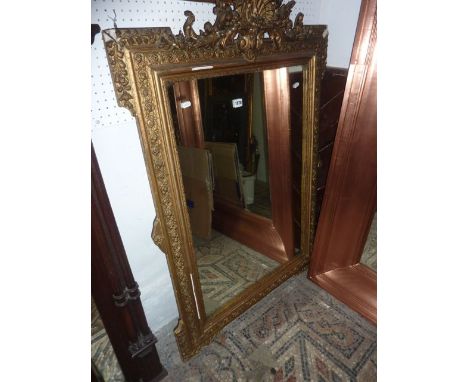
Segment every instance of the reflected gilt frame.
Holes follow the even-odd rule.
[[[203,29],[196,33],[193,28],[195,17],[191,11],[184,12],[187,18],[182,31],[175,36],[168,27],[148,28],[117,28],[103,31],[104,42],[118,104],[128,109],[136,119],[153,199],[157,213],[152,234],[153,240],[166,255],[179,312],[179,320],[175,334],[181,356],[185,361],[194,355],[226,325],[284,281],[307,266],[315,229],[315,186],[317,170],[317,148],[320,81],[325,70],[328,33],[325,25],[303,25],[303,13],[298,13],[294,22],[289,18],[295,1],[284,4],[278,0],[217,1],[213,11],[217,17],[214,23],[206,22]],[[301,254],[280,266],[238,295],[211,316],[206,318],[196,263],[188,213],[185,206],[184,192],[169,102],[168,85],[176,81],[275,69],[294,65],[303,65],[303,127],[301,203]]]

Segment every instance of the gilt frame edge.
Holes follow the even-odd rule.
[[[181,65],[205,63],[190,55],[181,60],[180,56],[173,62],[165,56],[158,55],[152,44],[169,28],[134,28],[117,30],[116,38],[103,37],[118,104],[126,108],[136,118],[154,203],[157,213],[152,234],[153,239],[166,255],[179,311],[179,323],[175,330],[176,339],[182,359],[186,360],[194,355],[205,345],[226,325],[287,279],[306,267],[315,230],[315,186],[317,174],[317,149],[320,79],[325,71],[327,36],[323,36],[325,26],[304,26],[318,31],[313,39],[306,40],[303,52],[309,59],[304,80],[303,139],[303,172],[302,187],[310,190],[301,200],[307,204],[300,221],[310,221],[308,233],[301,230],[301,238],[310,237],[301,241],[301,247],[307,249],[301,258],[281,266],[269,276],[257,291],[248,295],[242,294],[243,301],[223,307],[217,315],[218,322],[206,321],[200,287],[194,288],[191,278],[196,270],[189,254],[193,251],[189,229],[188,215],[180,205],[183,186],[172,127],[167,108],[168,104],[161,82],[154,77],[157,65]],[[273,49],[272,43],[265,54],[258,54],[256,60],[269,59],[285,60],[293,55],[289,49]],[[224,63],[244,61],[245,66],[250,65],[240,51],[233,55],[216,57]],[[282,46],[287,48],[289,43],[285,41]],[[194,298],[198,294],[199,302]]]

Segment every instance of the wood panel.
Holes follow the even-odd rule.
[[[301,242],[301,194],[302,172],[302,137],[303,105],[303,71],[298,72],[289,73],[289,84],[299,83],[300,86],[290,88],[290,117],[291,139],[292,173],[292,180],[293,218],[293,226],[294,244],[295,248],[300,248]]]
[[[315,218],[318,220],[320,215],[323,196],[325,190],[334,143],[345,89],[348,69],[328,67],[322,80],[319,127],[318,148],[317,191],[317,205]]]
[[[318,180],[316,186],[316,212],[315,219],[318,220],[320,213],[329,167],[345,89],[348,69],[341,68],[327,67],[323,78],[321,82],[321,89],[320,110],[318,148]],[[296,249],[300,247],[300,231],[301,225],[300,221],[301,201],[300,195],[302,172],[302,86],[295,88],[290,87],[291,107],[291,134],[292,143],[293,179],[294,239]],[[290,84],[297,83],[302,84],[303,78],[303,72],[294,72],[289,74]]]
[[[293,204],[291,141],[289,76],[286,68],[263,71],[265,114],[267,128],[269,177],[269,181],[273,224],[283,242],[286,257],[290,259],[294,257]]]
[[[92,147],[92,156],[91,175],[92,179],[91,200],[91,230],[91,285],[92,295],[113,348],[126,380],[130,382],[155,381],[165,376],[166,372],[162,366],[155,346],[156,340],[147,323],[146,317],[139,297],[140,293],[138,285],[133,277],[118,229],[115,220],[95,154]]]
[[[361,314],[375,324],[377,319],[377,312],[376,307],[377,302],[375,290],[376,284],[376,273],[369,268],[361,264],[357,264],[343,268],[338,268],[318,275],[313,279],[319,286],[326,290],[331,294],[344,303]]]
[[[361,9],[342,108],[331,161],[328,178],[308,275],[313,280],[329,287],[330,282],[324,284],[324,280],[330,280],[331,270],[333,277],[333,283],[347,290],[346,300],[362,301],[351,306],[369,317],[368,309],[371,305],[376,311],[375,298],[369,298],[376,295],[376,282],[363,276],[363,272],[353,270],[359,262],[376,208],[376,186],[377,182],[376,155],[377,114],[376,107],[377,73],[376,57],[373,55],[377,39],[376,0],[364,0],[361,5]],[[336,297],[343,299],[343,293]]]
[[[175,105],[177,113],[178,128],[179,130],[177,135],[180,137],[181,142],[179,142],[182,146],[189,147],[204,148],[204,137],[200,104],[197,81],[195,80],[175,82],[173,86]],[[180,104],[184,101],[190,101],[191,106],[184,108]]]
[[[284,263],[288,260],[282,239],[271,220],[235,206],[231,206],[226,203],[215,203],[215,209],[213,212],[213,227],[217,230],[229,237],[278,262]]]

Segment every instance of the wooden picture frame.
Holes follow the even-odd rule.
[[[361,6],[349,71],[330,167],[323,204],[309,268],[308,277],[321,287],[375,324],[377,323],[377,273],[360,262],[371,224],[377,208],[377,58],[375,54],[377,43],[377,0],[363,0]]]
[[[216,19],[215,24],[205,23],[203,31],[196,33],[192,27],[195,17],[191,11],[185,11],[187,19],[180,34],[175,35],[167,28],[110,29],[102,32],[118,104],[129,110],[136,118],[154,203],[157,211],[152,238],[166,255],[179,311],[179,323],[174,331],[181,356],[185,360],[197,353],[202,346],[208,344],[223,327],[288,278],[307,266],[315,229],[315,185],[317,173],[317,149],[320,84],[325,68],[328,31],[325,25],[310,26],[302,24],[303,14],[299,13],[293,23],[289,18],[294,1],[284,4],[276,1],[254,0],[250,1],[219,1],[215,7]],[[205,313],[200,283],[195,258],[189,219],[185,203],[184,191],[171,114],[168,86],[176,81],[191,81],[201,78],[268,70],[273,72],[292,65],[303,65],[303,122],[301,208],[301,253],[283,264],[235,297],[208,318]]]

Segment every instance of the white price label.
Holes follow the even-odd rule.
[[[186,101],[182,101],[180,104],[182,109],[183,109],[187,108],[191,106],[191,101],[187,100]]]
[[[242,98],[237,98],[239,99],[233,99],[232,102],[232,107],[235,108],[239,108],[243,106],[243,103]]]

